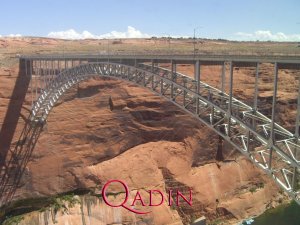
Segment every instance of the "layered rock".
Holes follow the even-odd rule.
[[[131,223],[142,221],[146,224],[186,224],[198,217],[205,215],[210,222],[220,218],[228,224],[244,218],[262,213],[266,208],[277,204],[278,199],[282,197],[273,181],[233,149],[229,144],[225,143],[224,152],[225,161],[219,162],[215,160],[219,137],[198,121],[175,106],[149,91],[128,83],[111,79],[102,78],[88,80],[71,89],[52,111],[36,145],[21,181],[20,186],[14,196],[14,200],[49,196],[78,189],[90,189],[97,192],[108,179],[123,179],[131,189],[143,191],[156,188],[167,194],[168,188],[191,188],[193,192],[193,206],[169,207],[166,201],[159,207],[146,207],[151,213],[145,217],[134,215],[125,209],[113,210],[97,200],[92,210],[94,215],[88,224],[101,224],[101,218],[96,215],[116,213],[117,219],[108,223],[124,221]],[[295,89],[296,74],[289,75],[284,71],[280,73],[281,79],[280,83],[284,88],[279,94],[280,110],[278,120],[283,121],[287,128],[294,122],[286,118],[295,114]],[[17,78],[18,69],[15,65],[1,69],[0,96],[0,117],[3,122],[9,104],[19,103],[19,98],[11,99],[12,91]],[[236,70],[234,92],[241,99],[251,104],[253,94],[254,68]],[[266,65],[261,69],[260,80],[263,85],[260,88],[260,101],[265,102],[263,110],[267,113],[270,108],[270,93],[272,92],[271,65]],[[82,209],[78,203],[67,215],[58,213],[56,219],[59,224],[75,224],[82,223]],[[211,85],[220,88],[220,67],[203,67],[201,71],[202,79]],[[31,97],[29,89],[24,102],[13,140],[16,142],[30,109]],[[179,65],[177,70],[192,76],[193,70],[192,66]],[[33,213],[24,219],[25,223],[35,216],[44,218],[44,214]],[[284,83],[284,78],[288,78],[289,84]],[[57,43],[51,40],[51,46]],[[86,212],[85,220],[89,220]],[[224,87],[228,89],[228,82]],[[226,79],[228,81],[228,68]]]

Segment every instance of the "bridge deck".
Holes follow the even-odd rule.
[[[179,63],[188,63],[193,62],[197,60],[203,61],[220,62],[228,61],[243,62],[250,62],[254,63],[258,62],[281,63],[289,63],[296,64],[300,63],[300,55],[287,55],[289,56],[281,55],[227,55],[166,55],[153,55],[127,54],[118,54],[110,55],[96,54],[90,53],[92,54],[68,54],[60,55],[56,54],[42,55],[21,55],[20,58],[30,60],[82,60],[113,59],[115,60],[122,59],[136,60],[135,59],[148,61],[153,60],[162,61],[166,61],[175,60]]]

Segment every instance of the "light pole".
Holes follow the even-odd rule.
[[[192,30],[194,31],[193,34],[193,41],[194,39],[193,44],[193,50],[194,58],[195,58],[196,44],[196,30],[200,28],[202,28],[202,26],[197,26],[199,27],[196,27]]]
[[[110,43],[109,38],[107,40],[107,53],[109,56],[110,52],[110,45],[109,47]]]
[[[298,42],[298,47],[300,47],[300,39]],[[298,25],[300,25],[300,22],[295,23]]]
[[[107,38],[107,49],[108,63],[110,60],[110,45],[109,47],[110,43],[109,38]]]
[[[162,35],[163,38],[166,37],[168,42],[168,49],[169,55],[171,52],[171,48],[170,50],[171,46],[171,42],[170,44],[171,38],[170,34],[164,33]],[[168,36],[163,36],[166,35]]]
[[[171,53],[171,47],[170,49],[171,43],[171,38],[169,34],[168,38],[169,48],[169,53]]]
[[[195,51],[196,41],[195,37],[196,39],[195,33],[196,35],[196,29],[199,27],[197,27],[192,30],[194,30],[193,41],[193,49],[194,59],[195,57]]]

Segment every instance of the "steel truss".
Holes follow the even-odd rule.
[[[300,148],[298,136],[293,134],[274,122],[274,102],[277,98],[273,98],[272,120],[256,110],[257,105],[253,108],[233,97],[232,89],[233,67],[233,63],[229,61],[230,69],[230,89],[229,94],[225,93],[224,88],[224,77],[222,77],[222,90],[220,90],[200,81],[200,72],[196,70],[197,75],[196,80],[177,72],[173,64],[171,70],[166,69],[145,64],[137,64],[137,67],[123,64],[108,62],[93,62],[74,66],[72,61],[72,67],[64,69],[48,70],[47,67],[43,71],[47,76],[44,77],[45,86],[33,106],[30,119],[34,124],[45,124],[47,117],[61,96],[69,89],[76,84],[91,77],[96,76],[109,77],[127,81],[149,89],[157,94],[161,95],[205,124],[230,143],[256,165],[267,173],[287,193],[300,204]],[[275,75],[275,92],[277,89],[277,72]],[[199,61],[196,61],[196,67],[199,68]]]

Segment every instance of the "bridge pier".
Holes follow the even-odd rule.
[[[219,161],[223,161],[224,159],[223,153],[224,141],[223,137],[219,135],[218,138],[218,143],[216,156],[216,160]]]
[[[198,95],[200,92],[200,62],[201,61],[197,60],[194,65],[194,79],[196,80],[197,84],[196,91]],[[198,116],[199,113],[199,98],[197,98],[196,105],[196,112]]]
[[[226,67],[226,62],[223,62],[222,66],[221,81],[221,91],[224,96],[225,90],[225,83],[226,85],[225,81]]]
[[[171,61],[171,78],[173,82],[176,80],[176,64],[172,59]],[[174,86],[172,82],[171,87],[171,98],[174,102]]]

